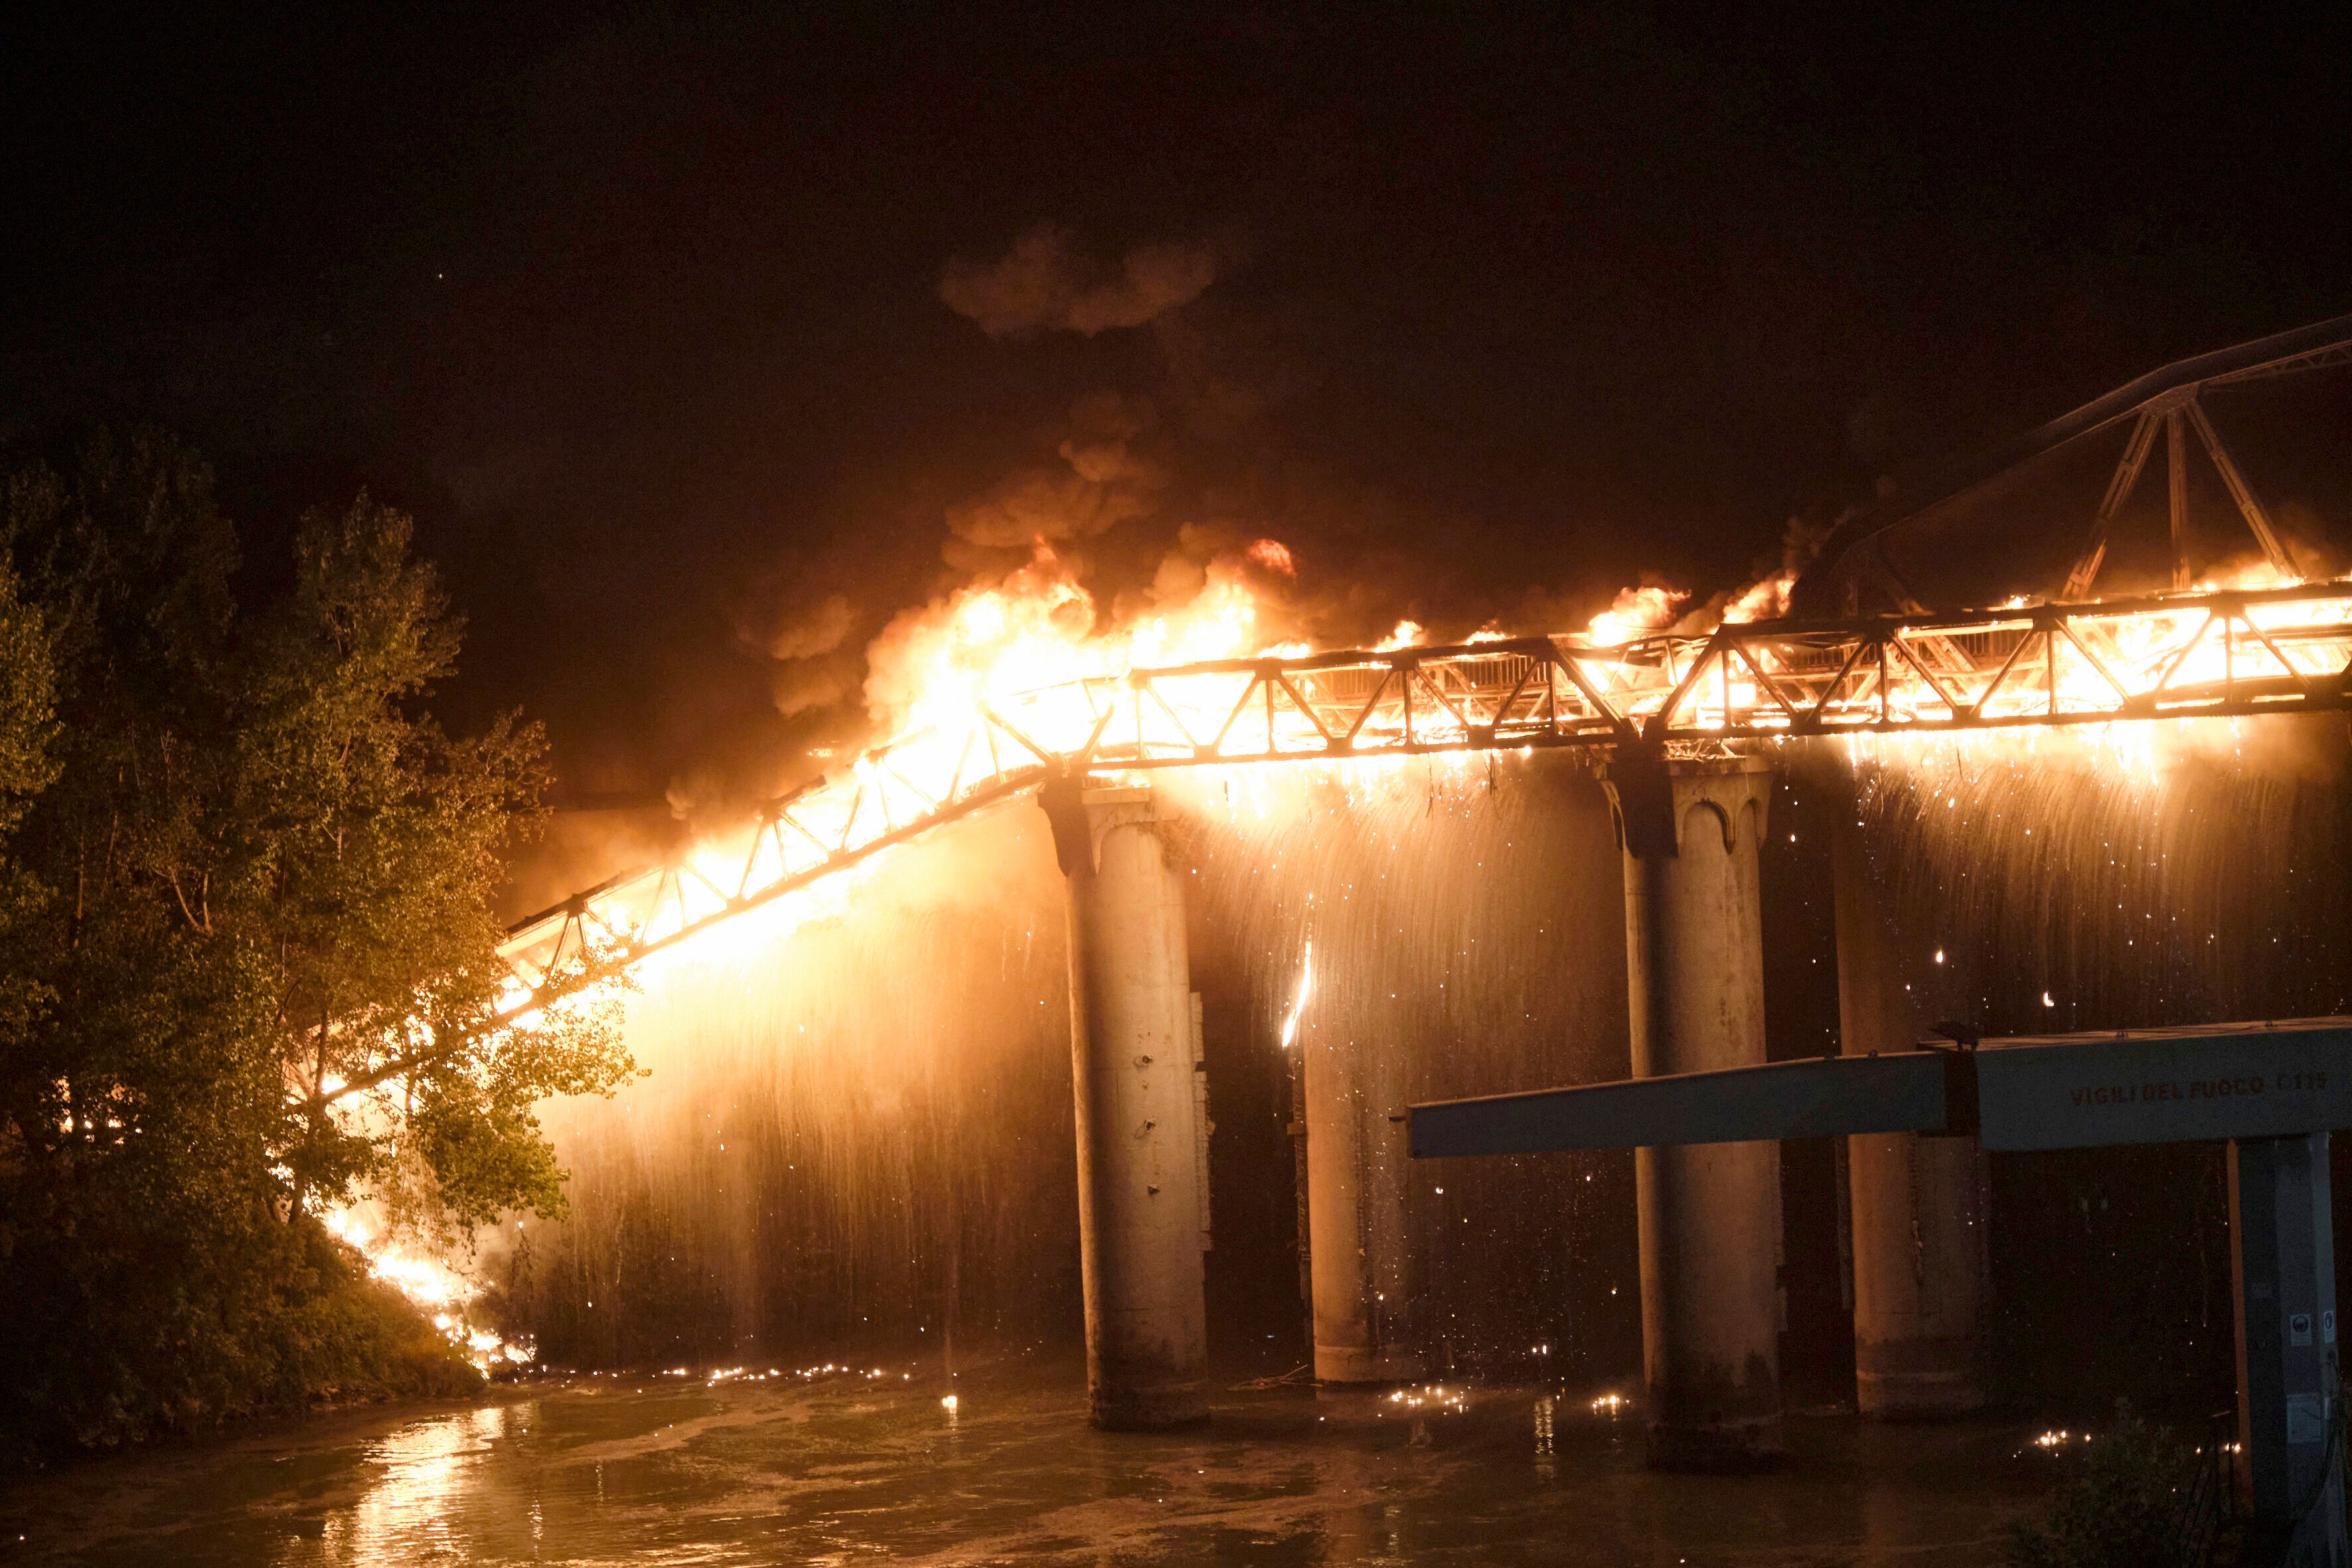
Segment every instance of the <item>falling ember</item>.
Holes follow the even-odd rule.
[[[1079,756],[1094,770],[1286,757],[1371,775],[1406,752],[1606,742],[1628,726],[1696,744],[1810,732],[1837,737],[1854,761],[1965,771],[1973,756],[2049,752],[2153,784],[2179,731],[2191,750],[2233,743],[2207,714],[2289,710],[2326,692],[2352,657],[2352,589],[2337,584],[2273,587],[2275,572],[2258,566],[2216,600],[2175,595],[2062,605],[2018,604],[1938,618],[1864,619],[1795,632],[1745,617],[1785,609],[1787,568],[1735,595],[1708,632],[1684,613],[1687,593],[1655,584],[1622,590],[1584,638],[1555,637],[1400,663],[1381,656],[1421,646],[1422,628],[1408,620],[1360,658],[1284,671],[1258,663],[1314,653],[1268,623],[1275,610],[1252,582],[1289,559],[1276,541],[1262,540],[1202,569],[1192,589],[1103,627],[1097,605],[1064,562],[1042,543],[1019,571],[900,616],[870,648],[869,704],[900,725],[894,739],[767,806],[764,817],[698,846],[688,861],[616,881],[584,913],[555,911],[516,931],[504,949],[515,973],[501,1005],[515,1013],[533,1006],[556,973],[608,955],[631,963],[750,910],[791,906],[787,924],[838,908],[846,872],[913,831],[1017,792],[1037,770]]]
[[[1312,993],[1313,976],[1313,944],[1310,937],[1305,944],[1299,982],[1292,1005],[1285,1020],[1280,1035],[1280,1044],[1285,1049],[1292,1046],[1305,1007]]]
[[[934,608],[961,633],[929,625],[900,651],[929,650],[950,666],[938,724],[902,736],[769,807],[766,818],[697,847],[687,862],[638,874],[517,931],[503,950],[514,973],[501,1005],[534,1017],[549,983],[593,960],[701,962],[841,909],[880,851],[921,827],[1014,794],[1042,763],[1085,753],[1097,768],[1281,756],[1370,781],[1403,762],[1402,750],[1507,744],[1505,732],[1553,744],[1603,740],[1629,722],[1685,741],[1776,738],[1801,726],[1836,738],[1853,760],[1966,781],[1984,757],[2075,759],[2138,787],[2157,783],[2172,751],[2237,749],[2237,719],[2196,717],[2220,700],[2261,712],[2336,679],[2352,645],[2352,589],[2331,583],[2202,602],[2177,597],[1961,613],[1939,626],[1867,620],[1795,637],[1734,622],[1704,637],[1654,633],[1619,647],[1551,637],[1541,650],[1439,656],[1403,679],[1381,657],[1273,674],[1246,656],[1290,658],[1302,645],[1265,645],[1258,601],[1239,559],[1212,566],[1192,599],[1097,636],[1090,601],[1042,551],[1027,573]],[[1628,616],[1661,621],[1684,595],[1654,586],[1620,595]],[[1022,691],[1006,687],[1051,673],[1060,683]],[[1538,685],[1528,676],[1549,661],[1564,667]]]

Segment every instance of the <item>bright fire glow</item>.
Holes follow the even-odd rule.
[[[1293,1044],[1304,1011],[1312,992],[1313,971],[1312,942],[1311,938],[1306,942],[1299,981],[1291,1008],[1286,1017],[1280,1034],[1280,1044],[1286,1049]]]
[[[1734,597],[1724,608],[1723,619],[1726,623],[1738,624],[1779,618],[1787,615],[1797,575],[1794,568],[1785,568],[1759,581]]]
[[[375,1233],[355,1210],[338,1208],[319,1215],[328,1231],[355,1249],[367,1260],[370,1276],[391,1285],[429,1317],[436,1329],[486,1373],[500,1363],[525,1364],[535,1359],[536,1350],[528,1339],[510,1342],[489,1331],[473,1326],[465,1310],[481,1294],[478,1285],[441,1262]]]
[[[1042,542],[1031,563],[996,584],[966,586],[940,603],[898,616],[874,646],[866,690],[869,707],[905,731],[969,730],[975,713],[986,706],[1085,678],[1119,678],[1128,670],[1256,654],[1271,640],[1262,633],[1260,603],[1240,562],[1213,563],[1200,591],[1180,605],[1146,611],[1120,628],[1098,632],[1097,602]],[[1289,566],[1288,552],[1276,541],[1259,541],[1243,558],[1280,571]]]
[[[1690,596],[1687,591],[1653,584],[1622,589],[1610,608],[1591,620],[1588,636],[1595,647],[1616,647],[1671,627],[1681,614],[1681,606]]]
[[[1611,643],[1624,654],[1612,694],[1625,713],[1649,721],[1672,704],[1670,731],[1765,735],[1795,728],[1801,715],[1828,732],[1848,731],[1854,746],[1898,752],[1917,743],[1873,731],[1936,728],[1938,743],[1978,750],[2055,749],[2142,779],[2155,776],[2167,742],[2150,720],[2194,718],[2225,700],[2241,704],[2296,699],[2340,677],[2352,652],[2352,591],[2326,584],[2295,595],[2221,605],[2155,597],[2110,609],[2096,604],[2041,608],[2015,599],[1983,617],[1955,616],[1949,626],[1898,625],[1880,648],[1853,635],[1779,637],[1768,626],[1726,647],[1705,637],[1643,635]],[[1595,645],[1642,623],[1655,625],[1679,602],[1669,589],[1628,590],[1595,625]],[[1790,582],[1785,572],[1757,584],[1725,605],[1727,628],[1784,611]],[[2267,563],[2198,584],[2195,594],[2294,589]],[[2064,738],[2030,728],[2054,721],[2077,731]]]
[[[1185,764],[1195,781],[1222,774],[1226,809],[1265,811],[1267,769],[1193,765],[1279,757],[1371,785],[1396,767],[1468,765],[1474,748],[1612,742],[1636,724],[1683,746],[1772,739],[1801,729],[1834,737],[1860,755],[1920,767],[1983,748],[2043,749],[2138,779],[2156,777],[2174,732],[2232,734],[2240,720],[2200,716],[2225,700],[2240,709],[2336,689],[2352,659],[2352,584],[2284,584],[2267,566],[2199,589],[2279,595],[2206,604],[2176,596],[2050,607],[2021,600],[1933,626],[1917,617],[1782,633],[1792,575],[1782,571],[1720,601],[1721,626],[1693,630],[1685,591],[1654,584],[1623,590],[1584,636],[1509,639],[1490,626],[1459,652],[1428,651],[1419,625],[1401,622],[1379,649],[1301,668],[1273,663],[1308,655],[1256,586],[1293,571],[1287,550],[1265,540],[1208,568],[1195,591],[1104,627],[1097,603],[1047,550],[995,585],[968,587],[894,622],[871,652],[870,705],[900,723],[897,737],[773,805],[765,819],[701,843],[681,866],[646,872],[512,939],[509,1007],[532,1006],[535,987],[593,957],[659,963],[726,962],[843,910],[889,846],[940,821],[1034,786],[1040,769],[1076,757],[1089,772],[1113,775],[1139,764]],[[1280,1039],[1293,1046],[1315,982],[1309,944]],[[419,1300],[446,1286],[427,1267],[412,1281]],[[387,1279],[410,1265],[379,1251]]]
[[[2200,716],[2225,701],[2241,710],[2332,690],[2352,659],[2352,587],[2330,584],[2299,591],[2265,564],[2199,587],[2273,595],[2210,603],[2170,595],[2117,604],[2042,606],[2021,600],[1933,626],[1916,617],[1784,635],[1769,618],[1785,613],[1794,574],[1784,569],[1719,602],[1720,626],[1695,630],[1685,591],[1655,584],[1623,590],[1583,637],[1503,640],[1490,626],[1464,652],[1423,655],[1423,627],[1402,621],[1376,650],[1305,668],[1273,665],[1312,651],[1283,635],[1275,601],[1261,595],[1295,570],[1286,548],[1264,539],[1199,571],[1192,586],[1106,626],[1097,604],[1048,548],[996,584],[969,586],[894,621],[869,651],[868,706],[902,723],[897,738],[772,805],[768,818],[704,842],[680,865],[641,874],[509,941],[509,1009],[532,1007],[536,987],[592,958],[704,962],[747,954],[802,923],[836,914],[890,843],[1034,784],[1040,769],[1076,756],[1091,773],[1279,756],[1369,777],[1428,753],[1528,743],[1609,742],[1634,725],[1687,745],[1810,731],[1840,738],[1861,757],[1907,763],[1990,750],[2040,752],[2150,781],[2184,742],[2164,731],[2193,731],[2205,746],[2217,721]],[[1294,1037],[1308,973],[1284,1032]]]

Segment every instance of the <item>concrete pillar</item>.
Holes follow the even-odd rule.
[[[1068,886],[1071,1023],[1090,1416],[1097,1426],[1117,1430],[1165,1427],[1206,1419],[1202,1204],[1192,1019],[1181,883],[1165,859],[1157,813],[1149,788],[1092,789],[1071,778],[1041,791]]]
[[[1304,1080],[1314,1369],[1318,1383],[1375,1384],[1416,1381],[1424,1370],[1412,1332],[1412,1315],[1416,1298],[1406,1220],[1408,1159],[1406,1127],[1389,1119],[1405,1104],[1399,1053],[1337,1021],[1322,1021],[1310,1003],[1298,1032]]]
[[[1738,1468],[1773,1460],[1785,1449],[1778,1366],[1779,1144],[1771,1141],[1638,1149],[1636,1167],[1649,1462],[1663,1468]],[[1684,763],[1622,752],[1606,776],[1623,841],[1633,1073],[1657,1076],[1760,1064],[1766,1059],[1758,858],[1772,782],[1769,763],[1748,757]]]
[[[2305,1135],[2231,1142],[2229,1157],[2239,1415],[2238,1490],[2253,1523],[2246,1561],[2304,1568],[2344,1568],[2348,1562],[2343,1490],[2345,1419],[2341,1389],[2326,1131]]]
[[[1984,1159],[1976,1139],[1903,1132],[1853,1136],[1848,1142],[1857,1402],[1862,1414],[1885,1419],[1934,1417],[1978,1410],[1986,1403],[1982,1329],[1988,1301]],[[1850,1057],[1912,1049],[1937,1017],[1926,977],[1933,967],[1934,942],[1907,929],[1888,887],[1877,874],[1850,811],[1842,812],[1832,834],[1842,1051]]]
[[[1305,1067],[1303,1056],[1294,1049],[1290,1054],[1291,1117],[1286,1131],[1292,1140],[1297,1299],[1301,1312],[1304,1342],[1311,1350],[1315,1339],[1312,1301],[1312,1234],[1307,1145]]]

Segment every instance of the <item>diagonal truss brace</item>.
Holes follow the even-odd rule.
[[[2189,555],[2187,476],[2187,436],[2192,430],[2224,484],[2255,541],[2280,575],[2291,581],[2301,575],[2294,556],[2198,400],[2203,383],[2172,390],[2141,407],[2082,549],[2059,595],[2073,602],[2086,598],[2105,560],[2110,526],[2137,487],[2159,427],[2166,436],[2168,517],[2172,554],[2172,582],[2175,591],[2189,591],[2193,579]]]

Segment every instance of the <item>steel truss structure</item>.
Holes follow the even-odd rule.
[[[846,769],[773,800],[734,847],[609,879],[515,927],[501,952],[513,974],[499,1021],[512,1021],[602,975],[852,868],[923,834],[1071,773],[1271,762],[1312,762],[1537,748],[1715,750],[1728,741],[1848,734],[1895,734],[2332,710],[2352,707],[2352,582],[2087,603],[2019,604],[1965,613],[1728,624],[1702,637],[1656,636],[1610,647],[1559,637],[1204,663],[1076,680],[978,710],[964,728],[915,734],[869,752]]]
[[[2200,401],[2203,392],[2352,365],[2352,315],[2311,324],[2167,365],[1982,455],[1963,460],[1927,484],[1926,503],[1889,501],[1846,520],[1833,531],[1797,592],[1800,608],[1859,610],[1865,586],[1901,611],[1920,609],[1884,548],[1888,539],[1902,529],[1950,515],[2030,462],[2074,443],[2131,424],[2123,451],[2058,597],[2086,600],[2105,560],[2112,527],[2135,491],[2159,433],[2166,441],[2173,588],[2184,592],[2192,580],[2186,468],[2192,437],[2201,447],[2255,542],[2284,581],[2300,576],[2292,551]]]

